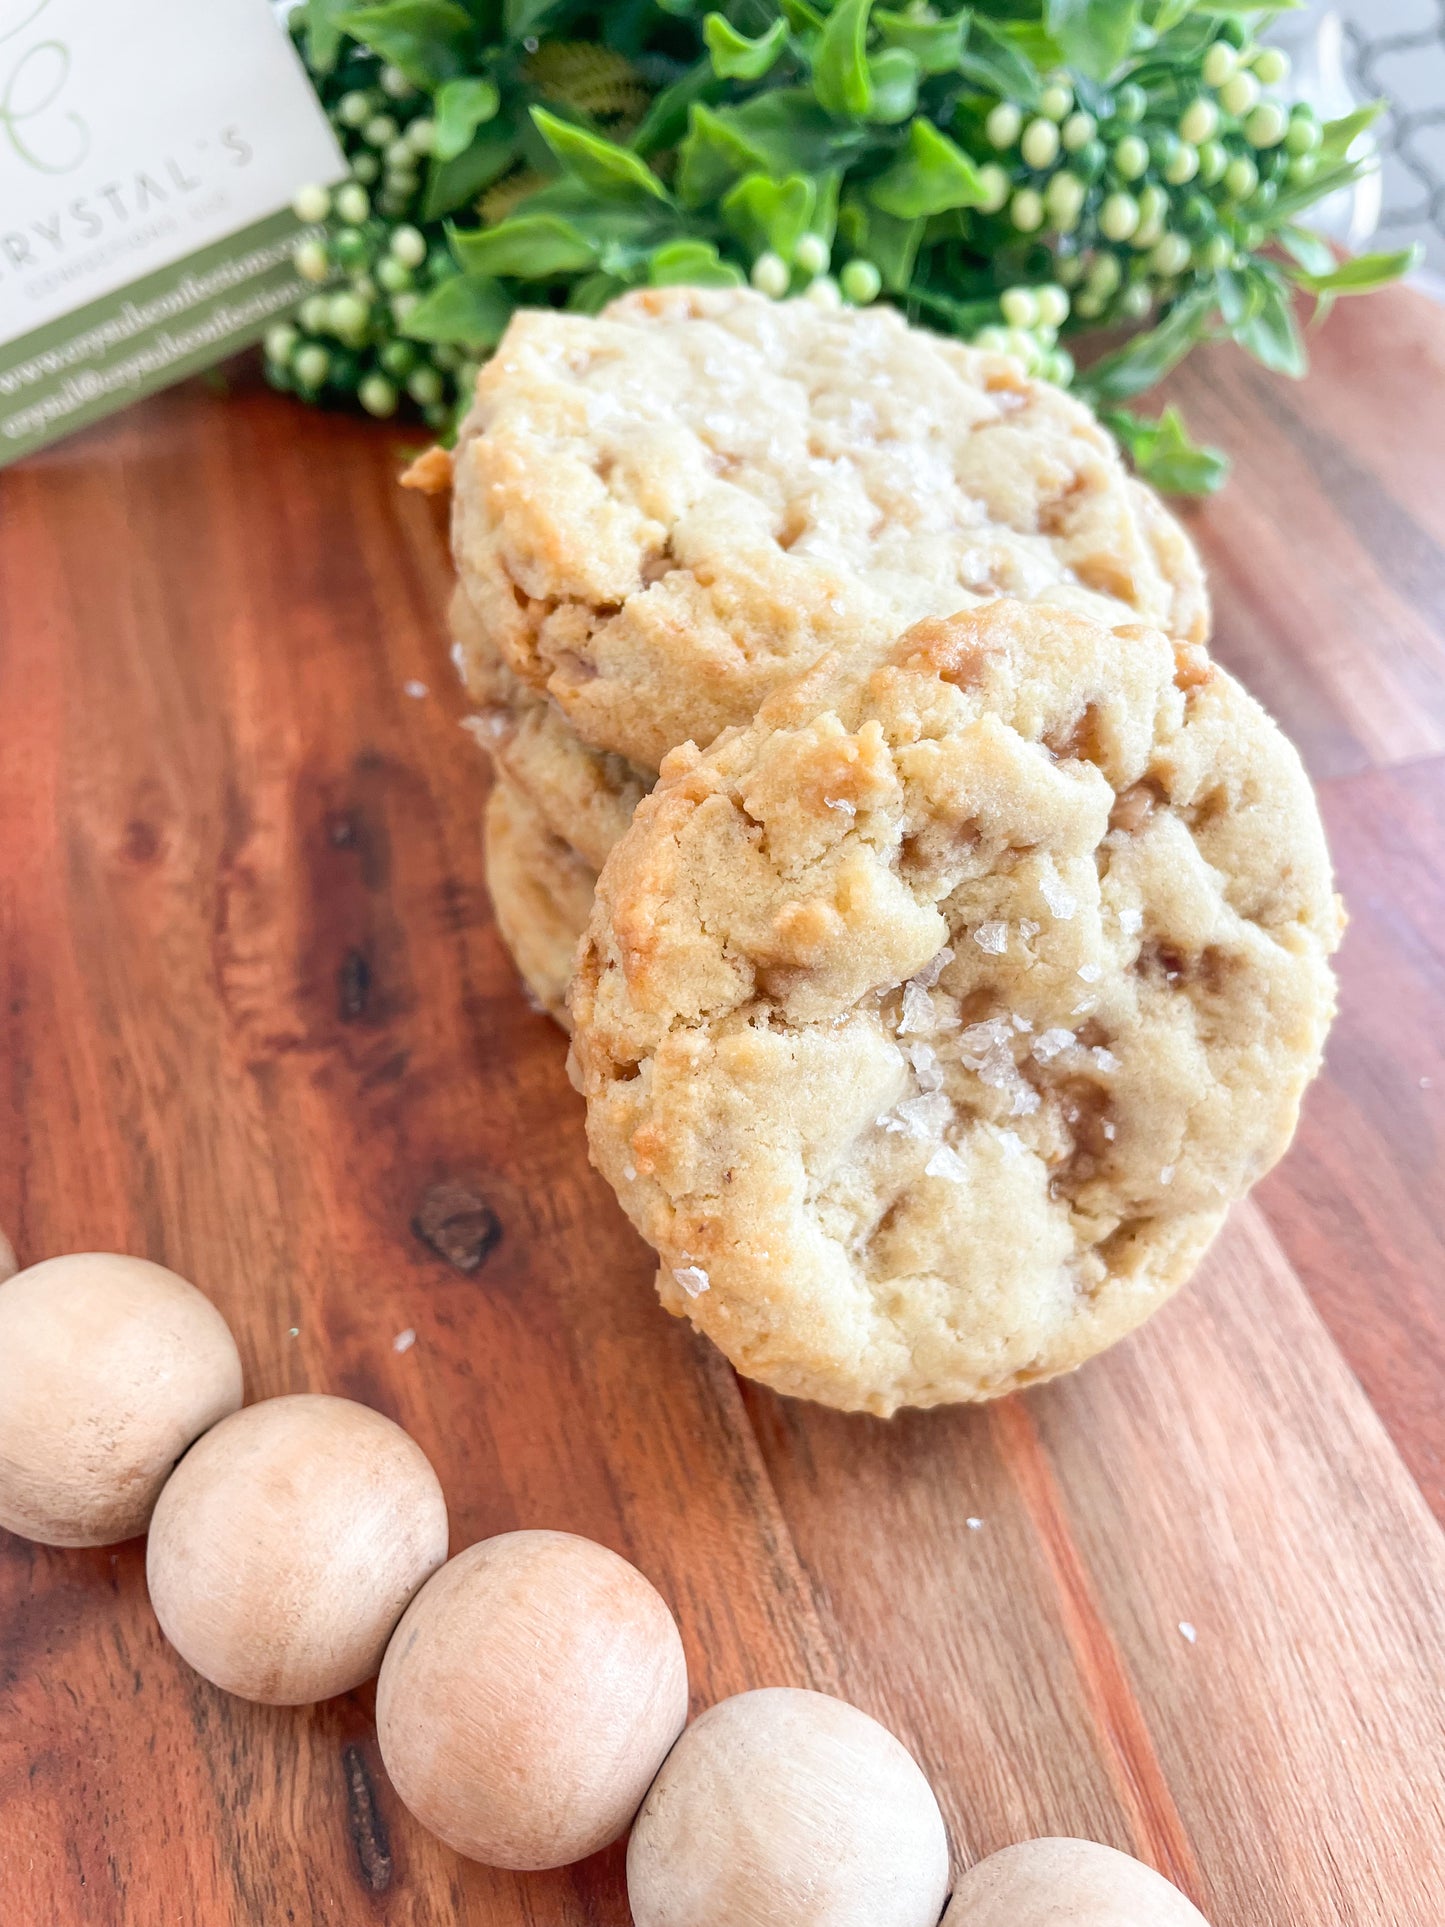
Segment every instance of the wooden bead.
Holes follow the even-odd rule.
[[[583,1858],[620,1836],[687,1718],[687,1675],[680,1635],[666,1603],[643,1575],[617,1554],[586,1539],[552,1531],[523,1531],[486,1540],[461,1553],[430,1581],[410,1607],[388,1649],[377,1690],[377,1727],[383,1761],[401,1799],[421,1822],[463,1855],[516,1870],[555,1867]]]
[[[232,1335],[217,1309],[191,1284],[159,1265],[134,1257],[93,1253],[54,1258],[8,1276],[0,1286],[0,1526],[44,1544],[86,1546],[114,1543],[143,1532],[173,1464],[196,1438],[242,1403],[242,1368]]]
[[[437,1476],[419,1446],[385,1415],[345,1399],[303,1393],[266,1401],[235,1414],[209,1433],[180,1464],[156,1505],[146,1560],[151,1599],[162,1629],[188,1663],[211,1682],[241,1697],[274,1705],[322,1700],[357,1686],[376,1672],[393,1629],[415,1592],[446,1557],[448,1530],[445,1503]]]
[[[797,1689],[763,1689],[727,1699],[703,1714],[679,1740],[648,1795],[630,1840],[627,1864],[629,1898],[637,1927],[754,1927],[761,1921],[787,1922],[789,1927],[935,1927],[948,1889],[948,1851],[943,1820],[927,1780],[905,1747],[876,1721],[845,1701]]]
[[[1041,1838],[1005,1848],[972,1867],[959,1881],[941,1927],[1209,1927],[1201,1914],[1175,1886],[1141,1862],[1099,1843],[1067,1838]]]

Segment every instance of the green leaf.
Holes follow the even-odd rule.
[[[638,154],[561,118],[536,105],[530,109],[531,119],[568,175],[604,199],[634,200],[643,196],[668,201],[668,190]]]
[[[423,206],[423,217],[428,221],[435,220],[472,200],[511,166],[518,153],[517,130],[509,123],[494,122],[480,129],[468,148],[451,160],[431,163]]]
[[[688,135],[679,148],[677,194],[685,206],[699,207],[718,199],[738,177],[758,169],[780,179],[797,172],[817,176],[852,155],[871,138],[864,127],[839,128],[805,89],[784,88],[767,91],[738,106],[714,109],[701,102],[692,108]]]
[[[339,26],[383,60],[399,68],[414,85],[427,90],[466,71],[476,47],[472,17],[452,0],[386,0],[386,4],[352,9],[336,16]]]
[[[750,145],[768,171],[780,177],[794,171],[816,174],[856,154],[872,138],[865,126],[838,126],[804,88],[781,88],[765,92],[735,108],[723,110],[728,124]]]
[[[973,300],[961,300],[930,287],[915,285],[908,289],[907,308],[911,320],[921,313],[945,325],[950,331],[967,339],[988,323],[997,319],[998,307],[996,294]]]
[[[421,298],[400,326],[400,332],[412,339],[490,349],[499,340],[509,320],[515,304],[496,280],[482,275],[458,274],[440,283]]]
[[[1383,100],[1368,103],[1348,114],[1325,123],[1322,130],[1322,140],[1318,152],[1321,160],[1338,160],[1346,157],[1356,138],[1376,121],[1385,107]]]
[[[445,82],[437,91],[434,102],[435,131],[432,149],[433,158],[443,163],[456,158],[468,147],[478,127],[493,120],[500,106],[500,94],[494,81],[485,77],[462,77]]]
[[[1232,330],[1234,340],[1272,371],[1300,378],[1306,371],[1306,356],[1287,291],[1275,276],[1263,269],[1251,270],[1251,277],[1259,291],[1255,311],[1242,323]]]
[[[781,181],[759,172],[749,173],[723,199],[722,212],[730,227],[746,245],[774,250],[789,261],[799,240],[812,221],[817,195],[814,182],[804,175],[791,175]]]
[[[1058,42],[1039,20],[1014,18],[1000,24],[999,31],[1013,50],[1040,75],[1052,73],[1065,64],[1063,51]]]
[[[977,166],[957,144],[921,115],[910,124],[907,148],[897,161],[867,189],[869,200],[884,213],[906,220],[938,214],[957,208],[976,205],[985,195]]]
[[[931,75],[956,71],[970,25],[966,12],[941,21],[923,18],[910,13],[876,10],[872,17],[886,44],[905,50],[913,55],[924,74]]]
[[[1295,277],[1299,285],[1316,294],[1342,295],[1367,292],[1398,279],[1420,263],[1424,250],[1417,244],[1400,250],[1359,255],[1332,266],[1325,272],[1305,272]]]
[[[1105,82],[1129,53],[1139,18],[1138,0],[1044,0],[1044,22],[1049,35],[1057,41],[1069,65],[1090,78]]]
[[[598,271],[575,282],[569,291],[566,304],[568,311],[594,315],[599,312],[612,300],[626,291],[633,283],[631,279]]]
[[[686,132],[691,107],[697,102],[714,100],[724,92],[724,86],[714,74],[710,60],[701,60],[657,94],[632,139],[633,150],[645,156],[676,146]]]
[[[1269,212],[1271,225],[1278,225],[1373,172],[1378,163],[1374,155],[1363,155],[1352,159],[1341,160],[1320,168],[1309,181],[1287,186],[1278,196]]]
[[[503,19],[505,34],[509,41],[515,42],[533,34],[540,23],[556,4],[556,0],[505,0]]]
[[[873,100],[867,118],[875,124],[893,125],[908,118],[916,108],[921,71],[919,63],[911,53],[901,48],[888,48],[869,58],[868,67]]]
[[[517,214],[491,228],[475,231],[452,231],[453,250],[464,271],[485,276],[506,275],[524,279],[545,279],[558,274],[575,273],[596,266],[600,249],[570,221],[552,212]]]
[[[824,16],[805,0],[781,0],[780,10],[788,25],[798,34],[811,34],[820,32],[824,25]]]
[[[1220,270],[1215,277],[1215,293],[1222,318],[1227,328],[1232,331],[1244,323],[1258,309],[1260,292],[1253,277],[1240,274],[1232,270]]]
[[[973,17],[966,44],[959,58],[958,67],[961,74],[987,93],[1028,106],[1036,101],[1040,88],[1038,72],[1003,35],[980,19]]]
[[[1229,458],[1220,450],[1194,444],[1176,407],[1170,405],[1156,421],[1138,417],[1126,411],[1106,411],[1102,418],[1125,446],[1140,477],[1168,494],[1212,494],[1222,486],[1229,472]]]
[[[1286,225],[1280,229],[1276,237],[1281,245],[1307,274],[1331,273],[1336,263],[1335,252],[1324,239],[1311,231],[1296,226]]]
[[[676,187],[680,201],[687,207],[700,207],[719,198],[739,176],[760,166],[766,168],[766,157],[739,133],[725,115],[698,101],[690,111],[688,133],[679,147]]]
[[[787,22],[780,17],[759,37],[751,39],[741,33],[721,13],[713,12],[707,15],[703,24],[704,39],[710,52],[712,69],[719,78],[759,79],[769,71],[779,57],[787,38]]]
[[[1205,333],[1208,314],[1215,302],[1214,292],[1200,288],[1181,297],[1155,327],[1135,336],[1121,348],[1095,364],[1081,376],[1077,387],[1099,400],[1120,400],[1129,398],[1153,386],[1176,365]]]
[[[884,286],[890,293],[900,293],[906,290],[912,278],[926,223],[922,218],[899,219],[865,203],[861,198],[851,195],[838,222],[853,252],[872,260],[882,276]]]
[[[306,0],[302,15],[305,25],[308,62],[314,72],[322,74],[329,73],[335,65],[339,53],[342,36],[340,17],[350,10],[350,0]]]
[[[565,176],[528,195],[510,215],[507,226],[524,217],[545,217],[563,223],[572,236],[590,246],[595,264],[610,273],[629,276],[658,245],[677,236],[677,215],[671,204],[644,197],[628,200],[599,198],[584,182]]]
[[[1197,10],[1204,15],[1239,18],[1297,10],[1305,4],[1305,0],[1226,0],[1198,0]]]
[[[652,285],[738,286],[744,284],[744,277],[736,266],[721,260],[714,244],[694,239],[681,239],[664,244],[655,250],[649,263],[649,280]]]
[[[1147,17],[1147,24],[1156,37],[1162,38],[1180,24],[1194,10],[1194,0],[1159,0]]]
[[[873,104],[873,89],[866,53],[867,32],[872,0],[838,0],[824,24],[813,55],[812,86],[819,104],[837,119],[867,117]]]

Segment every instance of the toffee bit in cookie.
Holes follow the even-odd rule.
[[[687,1296],[695,1300],[710,1289],[710,1282],[708,1274],[703,1268],[694,1264],[679,1267],[673,1267],[673,1275],[674,1279]]]
[[[973,931],[973,941],[985,952],[992,955],[1004,955],[1008,947],[1008,924],[1001,920],[992,920],[981,925]]]
[[[443,493],[451,487],[453,476],[453,458],[449,451],[439,446],[432,446],[416,457],[402,473],[399,479],[402,487],[428,494]]]

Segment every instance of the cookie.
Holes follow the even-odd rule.
[[[746,1373],[788,1393],[869,1412],[990,1397],[1073,1368],[1136,1326],[1190,1274],[1227,1209],[1286,1149],[1334,1008],[1330,954],[1342,928],[1318,811],[1297,754],[1258,704],[1198,648],[1138,624],[1110,629],[1066,609],[1001,601],[911,629],[869,673],[830,657],[705,752],[678,750],[603,870],[572,993],[574,1069],[586,1097],[592,1156],[661,1258],[660,1291]]]
[[[485,820],[487,878],[498,929],[518,971],[536,1004],[566,1028],[570,1028],[565,999],[576,948],[591,909],[596,873],[570,846],[553,834],[525,795],[505,778],[498,779],[487,802]]]
[[[629,823],[636,804],[655,781],[655,772],[638,770],[620,757],[591,749],[580,741],[554,703],[514,675],[494,649],[463,587],[456,587],[448,616],[456,665],[475,708],[464,723],[488,753],[495,767],[527,800],[554,836],[570,844],[595,872]]]
[[[1172,516],[1125,471],[1115,444],[1084,405],[1003,357],[911,328],[888,307],[827,311],[805,300],[777,304],[747,290],[672,288],[631,293],[597,316],[519,311],[481,377],[453,457],[453,548],[460,575],[488,638],[520,680],[551,695],[583,742],[651,772],[672,747],[750,720],[762,700],[825,653],[885,648],[910,622],[1008,595],[1092,614],[1105,621],[1144,620],[1187,642],[1205,639],[1209,613],[1197,557]]]

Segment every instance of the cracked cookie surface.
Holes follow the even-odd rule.
[[[1187,536],[1155,496],[1126,473],[1114,442],[1082,404],[1000,357],[910,327],[889,308],[827,312],[804,300],[776,304],[749,291],[680,289],[635,292],[593,317],[523,310],[484,369],[453,458],[453,555],[484,633],[518,679],[551,696],[584,743],[652,772],[672,747],[748,721],[769,692],[806,670],[824,651],[882,649],[911,622],[1007,595],[1090,613],[1105,621],[1144,620],[1187,642],[1205,639],[1209,613],[1199,564]]]
[[[1111,629],[1061,609],[999,602],[910,630],[869,673],[827,658],[705,753],[679,749],[602,872],[571,998],[592,1155],[661,1259],[659,1291],[748,1373],[785,1392],[871,1412],[995,1395],[1072,1368],[1134,1327],[1189,1275],[1232,1201],[1286,1148],[1333,1011],[1332,953],[1341,923],[1318,811],[1296,752],[1259,706],[1199,648],[1138,624]]]

